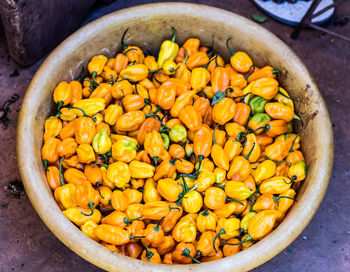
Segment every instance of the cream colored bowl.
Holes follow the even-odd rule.
[[[302,62],[288,46],[274,35],[262,27],[247,19],[227,11],[202,5],[179,3],[163,3],[133,7],[107,15],[87,25],[72,35],[53,51],[37,72],[30,85],[25,96],[19,118],[17,140],[18,163],[27,194],[39,215],[51,231],[70,249],[92,263],[104,269],[112,271],[221,271],[243,271],[251,269],[267,261],[283,250],[300,234],[310,221],[320,204],[327,188],[331,173],[333,160],[333,136],[331,124],[325,103],[312,77]],[[298,195],[298,200],[282,223],[267,237],[250,248],[235,255],[208,263],[188,265],[160,265],[145,262],[114,253],[87,237],[63,215],[56,203],[47,182],[40,154],[42,142],[44,121],[54,110],[55,106],[52,101],[52,91],[60,80],[71,80],[76,77],[94,55],[101,53],[112,56],[121,49],[120,39],[125,29],[130,28],[125,40],[127,44],[140,46],[145,50],[150,47],[158,50],[162,41],[172,36],[170,26],[176,27],[178,34],[176,40],[181,45],[187,37],[199,37],[204,45],[209,45],[215,39],[215,49],[221,54],[228,58],[225,42],[227,38],[232,37],[232,48],[245,51],[250,55],[257,66],[270,65],[282,72],[281,85],[287,89],[293,97],[299,97],[300,101],[296,103],[296,110],[304,122],[304,128],[300,130],[302,138],[302,149],[305,155],[309,174]]]

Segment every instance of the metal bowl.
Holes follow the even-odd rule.
[[[258,266],[272,258],[288,246],[307,226],[320,204],[327,188],[332,169],[333,159],[333,132],[326,105],[311,75],[302,62],[288,46],[273,34],[252,21],[227,11],[207,6],[181,3],[160,3],[134,7],[112,13],[89,24],[72,35],[53,51],[41,66],[32,80],[24,99],[18,123],[17,142],[18,164],[27,194],[40,217],[52,232],[69,248],[88,261],[104,269],[111,271],[214,271],[245,271]],[[112,56],[121,48],[120,39],[125,29],[130,28],[125,43],[139,45],[145,50],[149,48],[158,49],[162,41],[171,36],[170,25],[178,30],[177,41],[181,45],[186,38],[194,36],[201,39],[202,44],[210,45],[214,38],[216,50],[227,59],[229,58],[225,45],[226,38],[232,37],[231,46],[237,50],[245,50],[257,66],[270,65],[282,72],[281,85],[287,89],[293,97],[299,97],[300,101],[296,102],[296,111],[301,117],[304,123],[303,128],[299,128],[302,139],[302,149],[305,155],[309,174],[298,192],[298,200],[280,225],[268,236],[248,249],[226,258],[198,265],[166,265],[149,263],[134,259],[112,252],[86,236],[62,214],[47,183],[40,153],[42,145],[43,128],[45,119],[53,112],[55,107],[52,101],[52,91],[60,80],[71,80],[79,74],[82,66],[86,66],[89,60],[95,55],[100,53]]]

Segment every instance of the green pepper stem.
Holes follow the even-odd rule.
[[[57,111],[60,112],[60,110],[64,103],[63,101],[58,101],[57,106],[58,104],[57,109]]]
[[[90,202],[88,203],[88,207],[89,207],[91,211],[90,214],[87,214],[83,212],[80,213],[83,214],[85,216],[92,216],[94,211],[94,202]]]
[[[275,203],[276,201],[276,204],[279,200],[279,199],[283,198],[290,199],[297,202],[298,201],[294,198],[286,196],[282,196],[276,197],[274,195],[273,199]]]
[[[128,27],[124,32],[121,39],[122,48],[124,51],[127,47],[124,42],[124,40],[125,36],[128,31]]]
[[[155,231],[159,231],[160,229],[160,225],[162,221],[166,216],[163,216],[156,225],[156,226],[153,227]]]
[[[216,248],[215,243],[216,239],[222,234],[226,234],[226,231],[223,229],[221,229],[216,235],[213,240],[213,247],[216,254],[218,252]]]
[[[288,96],[281,92],[279,88],[277,93],[290,100],[295,101],[299,101],[300,99],[299,98],[295,98],[295,99]]]
[[[201,264],[201,262],[190,255],[190,250],[187,248],[186,248],[182,251],[182,255],[189,258],[193,261],[199,264]]]
[[[255,129],[253,133],[256,133],[258,130],[263,129],[266,131],[269,131],[271,127],[268,123],[267,125],[260,127],[259,126],[256,130]]]
[[[275,162],[275,164],[286,163],[290,165],[293,163],[283,160],[282,160],[280,161]]]
[[[201,168],[202,162],[204,158],[204,156],[203,155],[199,155],[198,154],[199,164],[198,168],[194,174],[195,175],[197,176]]]
[[[289,151],[290,153],[293,152],[294,152],[294,148],[293,147],[297,138],[301,135],[298,133],[294,139],[292,143],[292,145]]]
[[[276,69],[274,69],[270,72],[272,72],[272,74],[279,74],[277,73],[282,74],[282,72]]]
[[[225,189],[225,185],[215,184],[213,186],[220,188],[224,190]]]
[[[209,214],[209,212],[206,208],[202,213],[203,216],[208,216]]]
[[[245,158],[247,160],[248,160],[251,154],[255,147],[255,143],[253,143],[253,145],[251,149]]]
[[[175,209],[180,211],[180,208],[176,207],[169,207],[169,210],[174,210]]]
[[[94,163],[92,167],[94,168],[96,164],[97,165],[101,165],[105,167],[106,168],[108,168],[109,165],[104,163],[99,162],[95,162],[97,163]]]
[[[249,71],[252,67],[253,69],[252,70],[248,75],[244,76],[244,79],[247,80],[255,71],[255,65],[253,64],[249,69]]]
[[[129,240],[136,239],[145,238],[145,236],[131,236],[130,234],[129,239]],[[152,253],[152,252],[151,251],[151,253]]]
[[[65,184],[63,180],[62,173],[62,164],[65,158],[65,156],[63,156],[60,162],[59,167],[59,175],[61,186],[65,185]]]
[[[216,144],[215,137],[215,133],[218,126],[218,124],[217,124],[214,129],[212,139],[212,144],[215,145]]]
[[[145,255],[148,260],[152,258],[154,255],[155,254],[151,251],[149,251],[148,247],[145,247],[146,253],[146,255]]]
[[[207,68],[212,61],[214,61],[215,58],[212,58],[207,64],[202,67],[206,69],[207,69]]]
[[[207,94],[202,90],[200,91],[196,94],[202,93],[206,99],[207,98],[208,98]]]
[[[243,206],[245,205],[241,202],[237,200],[231,199],[233,198],[226,197],[226,201],[235,202],[241,204]]]
[[[48,169],[48,163],[49,163],[47,159],[44,159],[43,161],[44,167],[46,171],[50,171]]]
[[[185,51],[186,55],[184,61],[181,62],[185,64],[187,62],[188,56],[189,58],[188,51],[186,50],[187,49],[183,47]]]
[[[176,29],[173,27],[171,27],[172,31],[173,31],[173,35],[171,41],[172,42],[174,43],[175,42],[176,34]]]
[[[229,46],[229,41],[233,38],[229,38],[228,40],[227,38],[226,45],[227,48],[231,54],[231,56],[235,55],[235,53]]]
[[[126,216],[123,221],[124,221],[125,224],[127,224],[134,221],[141,219],[143,216],[142,214],[142,216],[132,219],[128,219]]]
[[[158,163],[158,158],[160,157],[156,156],[151,157],[153,158],[155,165],[155,171],[157,169]]]
[[[231,243],[225,242],[225,244],[230,245],[239,245],[252,240],[252,237],[248,234],[246,239],[243,239],[245,240],[238,242],[240,243]]]
[[[102,183],[98,182],[96,184],[98,191],[98,192],[102,199],[104,199],[104,195],[103,197],[100,191],[100,184]]]
[[[124,55],[125,55],[130,51],[134,50],[137,51],[137,49],[135,48],[131,48],[122,53]],[[125,49],[126,49],[126,48],[125,47]]]
[[[283,180],[285,184],[290,184],[294,182],[293,178],[290,182],[286,182],[284,178]]]

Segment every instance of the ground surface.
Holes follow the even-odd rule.
[[[285,250],[268,262],[254,271],[326,271],[350,271],[350,218],[348,208],[350,204],[350,130],[349,126],[350,112],[350,97],[349,93],[350,81],[349,71],[350,57],[350,44],[316,32],[307,30],[303,32],[298,40],[289,39],[291,28],[269,19],[264,25],[267,29],[280,36],[301,58],[310,70],[327,102],[334,128],[335,144],[335,160],[332,178],[326,195],[318,211],[310,224],[296,240]],[[30,80],[41,63],[28,68],[20,68],[8,57],[1,32],[0,34],[0,105],[14,93],[19,95],[19,100],[12,105],[7,126],[0,124],[0,192],[0,271],[100,271],[97,267],[87,262],[64,246],[44,225],[32,207],[21,186],[15,152],[15,144],[16,122],[22,99]],[[209,0],[196,2],[216,6],[249,17],[253,14],[259,12],[252,2],[246,0],[224,1]],[[118,0],[113,5],[97,7],[86,20],[87,22],[115,10],[141,3],[152,1],[126,1]],[[340,33],[350,35],[350,23],[342,27],[329,23],[327,27]],[[350,4],[349,2],[336,12],[338,17],[350,14]]]

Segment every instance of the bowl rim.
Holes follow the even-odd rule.
[[[256,267],[267,261],[279,253],[295,240],[311,220],[320,204],[326,191],[331,175],[333,163],[333,132],[327,107],[321,93],[319,91],[312,76],[301,60],[285,42],[263,27],[242,16],[226,10],[205,5],[176,2],[168,2],[166,3],[155,3],[136,6],[113,12],[91,22],[72,34],[53,51],[42,64],[31,81],[23,100],[17,127],[17,154],[19,170],[28,196],[35,209],[45,224],[55,236],[69,248],[85,259],[103,269],[114,271],[133,271],[138,268],[144,271],[198,271],[202,269],[228,271],[245,271]],[[294,225],[290,222],[293,227],[279,228],[283,223],[264,239],[250,248],[232,256],[199,265],[180,265],[172,266],[145,262],[127,257],[120,254],[115,254],[86,236],[64,216],[58,208],[57,204],[49,202],[47,207],[41,205],[46,196],[39,195],[46,191],[39,172],[28,173],[27,169],[36,161],[33,148],[33,137],[28,137],[33,118],[28,115],[27,109],[31,107],[31,103],[36,96],[40,95],[40,89],[42,78],[48,75],[54,68],[56,59],[63,56],[67,50],[73,51],[75,46],[88,38],[90,33],[102,29],[112,21],[116,22],[135,13],[144,13],[147,9],[151,10],[160,9],[176,13],[185,12],[190,15],[189,10],[195,10],[199,14],[210,12],[224,17],[231,17],[253,27],[275,42],[277,46],[284,50],[297,61],[301,69],[309,79],[311,87],[317,94],[324,119],[321,129],[324,135],[323,142],[328,147],[320,151],[325,156],[314,163],[324,166],[320,171],[319,178],[316,182],[318,186],[314,186],[313,200],[308,208],[298,210],[298,214],[305,219]],[[47,213],[48,208],[52,208],[53,212]],[[214,20],[223,20],[219,18]]]

